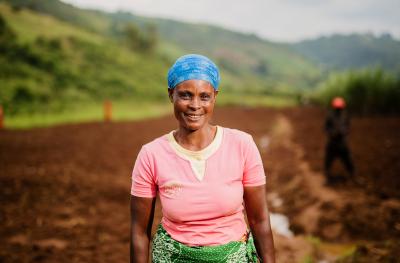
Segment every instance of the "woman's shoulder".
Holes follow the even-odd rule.
[[[158,137],[149,142],[145,143],[142,147],[142,150],[144,150],[149,153],[156,153],[164,150],[168,148],[166,146],[168,142],[167,138],[167,134],[165,134],[163,135]]]
[[[247,144],[254,140],[253,139],[251,135],[248,133],[238,129],[230,128],[223,127],[224,132],[224,136],[225,142],[228,142],[228,144]]]
[[[231,138],[243,140],[248,140],[252,138],[251,134],[248,133],[238,129],[223,127],[224,133],[226,136]]]

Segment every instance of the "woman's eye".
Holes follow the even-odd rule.
[[[210,100],[211,96],[207,94],[204,94],[200,96],[201,100],[206,101]]]
[[[180,93],[179,96],[180,98],[185,99],[190,99],[191,97],[189,93]]]

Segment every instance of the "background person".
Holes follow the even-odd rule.
[[[353,176],[354,172],[354,166],[352,161],[350,152],[347,141],[347,137],[349,133],[350,125],[349,117],[345,111],[346,105],[345,100],[340,97],[336,97],[332,99],[331,104],[332,109],[328,115],[325,122],[325,129],[327,136],[327,142],[325,152],[325,157],[324,166],[328,184],[334,182],[334,178],[331,173],[331,168],[332,164],[335,159],[339,158],[344,165],[349,174]]]
[[[160,195],[163,217],[153,239],[152,254],[152,262],[257,262],[257,253],[262,262],[275,263],[273,241],[266,198],[264,169],[260,155],[251,135],[238,130],[217,126],[210,123],[217,95],[220,77],[218,69],[214,63],[204,56],[191,54],[179,58],[168,72],[168,94],[174,108],[174,112],[178,125],[177,129],[143,146],[138,155],[132,174],[131,205],[131,262],[148,262],[149,243],[151,238],[151,230],[154,214],[156,194]],[[244,206],[252,233],[248,232],[243,212]]]

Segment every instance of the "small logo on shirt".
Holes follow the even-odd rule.
[[[174,181],[172,181],[164,184],[161,188],[161,190],[165,196],[170,197],[174,197],[178,196],[178,195],[182,189],[182,184],[178,182]]]

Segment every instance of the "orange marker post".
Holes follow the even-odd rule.
[[[4,127],[4,114],[2,106],[0,104],[0,129],[3,129]]]
[[[104,102],[104,121],[106,122],[110,122],[112,119],[112,105],[111,101],[107,100],[105,101]]]

